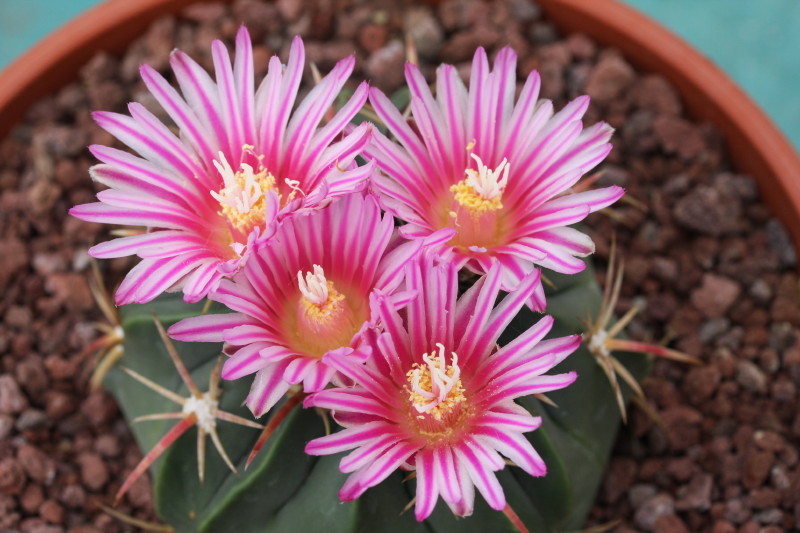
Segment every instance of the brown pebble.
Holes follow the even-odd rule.
[[[651,531],[655,523],[658,518],[667,515],[672,515],[674,512],[674,502],[671,496],[663,493],[657,495],[643,503],[636,511],[634,517],[635,523],[641,528],[647,531]]]
[[[675,504],[676,509],[682,511],[707,511],[711,506],[711,496],[714,484],[713,475],[706,473],[700,473],[693,476],[688,485],[679,488],[677,493],[678,498]]]
[[[4,250],[0,257],[0,286],[5,287],[15,274],[28,264],[28,251],[24,244],[18,239],[13,237],[0,240],[0,250]]]
[[[676,515],[672,514],[659,516],[654,523],[652,531],[655,533],[689,533],[689,530],[684,522]]]
[[[635,75],[631,66],[618,54],[607,53],[602,55],[590,74],[587,82],[584,91],[592,100],[602,103],[606,103],[620,95],[635,79]]]
[[[758,487],[765,482],[774,463],[775,457],[773,453],[768,451],[763,451],[753,450],[747,454],[744,464],[743,481],[745,487],[752,490]]]
[[[404,74],[405,50],[403,44],[398,40],[392,40],[385,46],[370,54],[365,65],[365,70],[367,75],[371,80],[372,84],[385,91],[391,92],[404,83]]]
[[[44,500],[44,494],[41,486],[30,482],[25,488],[19,498],[20,504],[23,510],[30,514],[36,512]]]
[[[358,35],[358,43],[364,50],[370,54],[383,47],[387,43],[388,37],[388,30],[385,24],[367,24],[360,29]]]
[[[63,524],[65,517],[65,511],[63,507],[54,500],[50,499],[44,502],[39,509],[39,514],[43,519],[52,524]]]
[[[19,494],[23,489],[25,485],[25,473],[20,464],[14,459],[9,457],[0,461],[0,494],[5,494],[12,495]]]
[[[85,452],[79,455],[76,462],[80,465],[81,479],[84,485],[95,491],[99,490],[109,481],[109,472],[103,460],[98,454],[91,452]]]
[[[56,466],[52,458],[37,448],[29,444],[23,444],[18,448],[16,456],[19,463],[30,478],[45,485],[49,485],[55,477],[56,471]]]
[[[745,389],[754,392],[762,394],[766,392],[767,384],[767,377],[763,371],[756,365],[750,361],[744,360],[737,362],[737,368],[736,381]]]
[[[23,394],[14,378],[9,375],[5,374],[0,376],[0,413],[9,414],[15,414],[20,412],[27,408],[28,404],[28,400]]]
[[[407,8],[404,13],[404,25],[405,33],[410,37],[414,44],[418,54],[422,58],[432,58],[436,56],[444,40],[444,33],[440,25],[429,8],[425,7]]]
[[[105,391],[98,391],[91,394],[86,398],[81,406],[81,412],[89,421],[93,427],[98,427],[111,421],[118,412],[116,404]]]
[[[51,276],[47,279],[47,289],[50,294],[53,294],[57,301],[65,306],[68,310],[81,311],[94,308],[94,299],[85,277],[81,274],[75,273],[58,273]]]
[[[727,278],[715,274],[707,273],[702,277],[702,286],[691,293],[691,303],[708,318],[713,318],[721,316],[730,308],[740,295],[741,289],[737,283]]]

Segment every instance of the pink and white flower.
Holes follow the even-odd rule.
[[[577,273],[585,267],[579,257],[592,253],[595,246],[588,236],[571,227],[592,212],[614,203],[625,192],[617,186],[571,195],[570,188],[609,153],[612,129],[602,122],[584,129],[581,120],[589,105],[588,97],[579,97],[554,115],[551,101],[538,101],[540,78],[535,71],[529,75],[515,104],[516,76],[516,54],[508,47],[499,52],[491,71],[485,51],[479,47],[474,56],[468,90],[452,65],[442,65],[437,72],[435,99],[417,66],[407,63],[405,73],[410,90],[413,123],[408,123],[385,95],[374,87],[370,92],[370,102],[397,142],[377,132],[366,152],[383,172],[372,179],[385,209],[408,223],[400,231],[407,238],[423,238],[441,228],[455,228],[455,236],[442,248],[441,255],[479,274],[488,272],[495,259],[502,265],[502,288],[512,290],[536,265],[564,273]]]
[[[255,91],[252,46],[248,32],[243,26],[237,35],[233,65],[223,43],[215,40],[212,47],[216,81],[186,54],[176,49],[169,58],[181,94],[151,67],[143,65],[140,72],[148,89],[181,131],[177,136],[140,103],[129,104],[130,116],[108,112],[95,112],[94,117],[99,125],[140,155],[104,146],[91,146],[92,153],[102,162],[91,169],[92,178],[110,188],[97,194],[99,202],[72,207],[71,214],[86,221],[147,227],[147,231],[99,244],[89,251],[98,259],[137,255],[143,260],[129,272],[116,293],[117,304],[148,302],[166,290],[182,288],[186,301],[195,302],[214,290],[221,278],[234,274],[246,260],[255,242],[271,237],[274,221],[295,210],[323,206],[329,199],[361,188],[372,171],[371,165],[357,167],[354,160],[369,139],[372,126],[363,124],[342,137],[342,131],[366,101],[368,87],[362,82],[348,102],[327,123],[321,123],[354,68],[355,57],[344,58],[292,111],[304,70],[304,46],[299,36],[293,42],[286,67],[275,56],[271,59],[266,77]]]
[[[506,504],[504,494],[494,473],[506,466],[502,454],[532,476],[543,476],[547,467],[523,434],[538,428],[542,421],[514,402],[515,398],[564,388],[575,380],[576,373],[545,375],[580,345],[580,335],[544,340],[554,321],[546,316],[503,348],[496,344],[501,333],[539,285],[538,269],[522,278],[517,289],[494,306],[502,285],[502,265],[498,263],[458,299],[457,267],[452,263],[434,264],[425,253],[424,257],[409,264],[406,275],[406,287],[417,294],[407,307],[398,311],[388,298],[378,296],[376,304],[384,332],[372,336],[373,355],[364,365],[333,352],[322,360],[354,382],[355,386],[329,388],[308,397],[304,405],[331,409],[336,420],[347,429],[309,442],[305,452],[316,456],[354,450],[340,461],[341,472],[351,473],[340,492],[341,500],[355,500],[368,488],[382,481],[397,468],[416,470],[416,518],[421,521],[430,515],[440,495],[457,516],[472,514],[476,487],[493,509],[502,510]]]
[[[395,291],[403,280],[404,266],[418,251],[420,242],[396,238],[392,216],[382,214],[373,197],[356,193],[337,200],[327,208],[293,215],[284,221],[270,240],[259,244],[242,270],[232,279],[225,279],[210,297],[237,312],[229,314],[199,316],[182,320],[168,330],[172,337],[182,341],[215,342],[225,341],[230,355],[223,368],[222,378],[232,380],[256,373],[247,404],[257,418],[263,415],[286,393],[291,385],[302,383],[306,392],[319,391],[331,381],[337,371],[324,362],[324,355],[334,353],[359,365],[369,357],[371,347],[363,342],[363,332],[374,323],[369,301],[379,294],[393,305],[404,305],[411,293]]]

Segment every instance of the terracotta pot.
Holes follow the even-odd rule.
[[[792,235],[796,248],[800,250],[800,158],[790,143],[753,101],[713,64],[682,40],[644,15],[614,0],[537,0],[550,19],[564,31],[577,31],[585,33],[604,45],[618,48],[641,70],[661,73],[677,87],[691,115],[715,124],[725,135],[730,155],[738,169],[754,177],[767,204]],[[0,75],[0,137],[6,134],[32,103],[74,79],[79,68],[100,50],[116,52],[121,50],[152,21],[162,15],[179,11],[183,7],[199,0],[108,0],[57,30],[17,60]]]

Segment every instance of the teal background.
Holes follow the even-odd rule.
[[[800,48],[800,0],[624,0],[629,4],[652,16],[691,43],[721,67],[762,106],[795,145],[800,148]],[[0,0],[0,68],[4,67],[38,40],[77,14],[98,3],[101,0]]]

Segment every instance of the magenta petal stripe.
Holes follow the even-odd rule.
[[[139,103],[128,104],[129,115],[102,111],[93,113],[95,122],[138,155],[103,146],[89,148],[101,162],[90,170],[93,178],[109,188],[97,194],[97,202],[73,207],[70,214],[87,221],[144,228],[147,234],[162,235],[117,241],[93,247],[91,252],[100,257],[135,255],[147,262],[129,273],[115,299],[121,304],[146,303],[165,291],[182,291],[186,302],[197,302],[218,289],[223,279],[237,275],[260,245],[272,238],[278,225],[294,213],[325,208],[333,198],[363,191],[375,170],[373,161],[361,166],[358,159],[371,139],[374,126],[367,124],[351,129],[347,126],[368,97],[369,88],[364,82],[331,120],[323,122],[323,116],[341,92],[354,66],[354,57],[342,60],[294,109],[306,62],[302,39],[294,38],[286,67],[274,56],[270,61],[267,76],[256,89],[251,38],[243,26],[236,35],[233,60],[221,40],[211,44],[214,78],[184,52],[175,49],[169,59],[178,87],[173,87],[158,71],[145,65],[140,68],[141,79],[171,121],[163,124],[155,114]],[[309,372],[309,380],[320,380],[325,373]]]
[[[349,474],[339,494],[345,502],[354,499],[398,468],[416,470],[415,516],[420,522],[430,516],[440,495],[453,512],[461,517],[472,513],[476,488],[493,509],[503,509],[506,498],[494,472],[506,468],[506,458],[514,462],[530,475],[544,475],[546,467],[524,434],[538,429],[543,421],[515,403],[514,399],[541,391],[563,388],[575,379],[574,373],[555,375],[544,374],[576,349],[575,336],[542,341],[554,321],[549,316],[504,348],[497,348],[495,339],[538,286],[539,272],[532,272],[523,281],[518,292],[508,295],[497,305],[504,267],[497,262],[459,298],[457,264],[440,261],[435,251],[425,250],[405,266],[405,288],[416,295],[405,308],[394,308],[386,295],[375,295],[373,309],[383,329],[363,338],[371,347],[372,356],[362,363],[332,353],[324,358],[349,380],[308,396],[304,405],[331,409],[345,430],[312,441],[305,447],[308,454],[325,455],[350,451],[340,464],[342,472]]]

